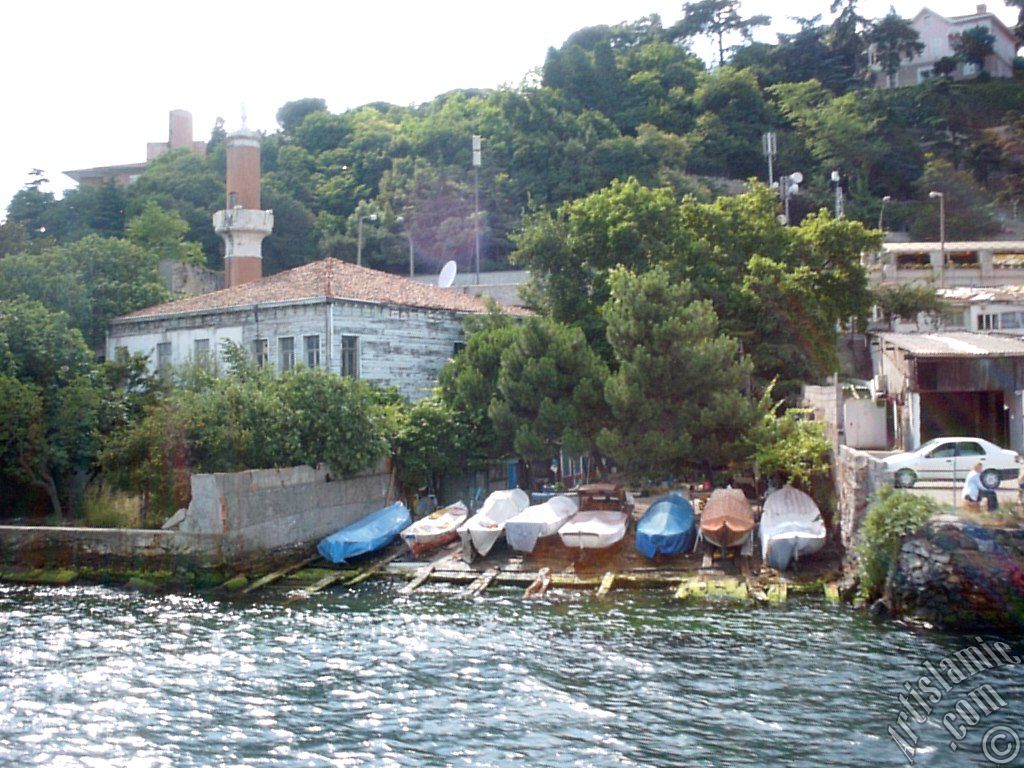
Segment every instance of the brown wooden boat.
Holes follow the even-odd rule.
[[[749,539],[755,524],[753,510],[741,489],[715,489],[703,508],[700,518],[700,529],[704,539],[722,548],[740,546]]]

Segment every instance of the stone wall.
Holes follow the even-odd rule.
[[[856,564],[854,547],[871,498],[885,481],[883,462],[866,452],[842,445],[834,455],[834,475],[836,484],[837,506],[841,542],[845,553],[844,568],[848,573],[852,573]]]
[[[234,567],[285,560],[298,552],[308,552],[317,541],[386,504],[390,474],[383,464],[369,471],[343,478],[334,478],[326,467],[300,467],[192,476],[192,499],[188,508],[175,515],[165,530],[148,530],[15,526],[0,526],[0,564],[18,567],[74,566],[116,571],[135,569],[185,571],[223,566]]]
[[[921,532],[904,539],[886,585],[885,606],[897,616],[918,618],[940,627],[959,630],[976,629],[1005,629],[1017,632],[1024,628],[1024,529],[985,527],[949,516],[942,516],[928,523]]]
[[[314,469],[308,466],[191,476],[192,498],[188,508],[176,523],[176,529],[184,534],[210,534],[220,537],[223,556],[228,563],[279,556],[292,550],[307,549],[322,538],[386,505],[390,474],[384,466],[341,479],[334,478],[327,467],[321,465]]]

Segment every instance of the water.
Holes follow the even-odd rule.
[[[376,584],[337,592],[292,607],[269,595],[252,602],[226,602],[194,595],[151,596],[99,587],[44,588],[0,585],[0,764],[7,766],[360,766],[364,765],[739,766],[874,766],[906,763],[885,729],[895,722],[899,687],[921,675],[919,665],[972,642],[972,638],[915,632],[817,601],[774,607],[681,606],[656,593],[619,593],[610,601],[565,592],[541,602],[522,602],[518,592],[495,590],[472,603],[439,586],[403,598],[392,585]],[[1024,666],[1009,666],[983,674],[1008,705],[981,720],[954,753],[940,719],[982,676],[948,693],[922,727],[916,766],[984,765],[980,745],[983,733],[996,724],[1024,734]]]

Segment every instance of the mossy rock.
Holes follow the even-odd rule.
[[[199,589],[207,589],[217,587],[221,585],[227,580],[228,576],[223,571],[217,570],[207,570],[195,573],[192,579],[192,584]]]
[[[65,585],[79,578],[79,573],[76,569],[62,568],[37,568],[28,570],[13,570],[4,572],[1,577],[5,580],[24,583],[47,585]]]

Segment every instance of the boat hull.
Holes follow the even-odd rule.
[[[529,506],[529,496],[519,488],[507,491],[498,491],[490,495],[479,512],[467,520],[457,531],[462,543],[462,555],[465,562],[471,562],[476,554],[485,557],[504,535],[507,521],[524,510]]]
[[[659,555],[672,555],[690,552],[695,544],[697,532],[693,507],[687,499],[677,494],[670,494],[654,501],[637,524],[635,539],[636,549],[649,558],[653,559]]]
[[[723,548],[737,547],[749,543],[755,525],[753,513],[749,503],[741,490],[728,488],[714,490],[702,511],[700,522],[701,535],[706,541]]]
[[[809,556],[821,550],[826,542],[826,530],[818,508],[810,496],[790,486],[786,486],[769,495],[766,499],[759,529],[763,563],[778,570],[786,570],[801,558]]]
[[[402,502],[396,502],[369,515],[357,522],[343,528],[318,543],[318,553],[331,563],[340,564],[353,557],[375,551],[387,545],[404,529],[411,525],[411,514]]]
[[[402,531],[401,535],[403,540],[414,555],[418,556],[442,546],[458,538],[457,528],[468,518],[468,510],[461,501],[417,521]]]
[[[554,535],[577,511],[576,501],[566,496],[560,495],[547,500],[542,504],[531,506],[506,522],[505,532],[508,544],[518,552],[533,553],[539,539]]]
[[[628,516],[624,513],[611,510],[585,510],[577,513],[559,529],[558,534],[565,546],[578,549],[600,549],[610,547],[624,538],[628,524]]]

